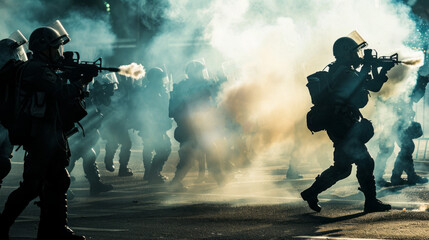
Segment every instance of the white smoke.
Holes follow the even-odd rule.
[[[134,79],[140,79],[144,77],[146,73],[145,69],[144,68],[141,64],[133,63],[132,63],[128,65],[122,65],[119,67],[120,71],[118,73],[127,77],[130,77]]]

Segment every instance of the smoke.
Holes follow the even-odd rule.
[[[394,1],[365,0],[361,1],[319,1],[315,0],[301,1],[280,1],[272,0],[260,2],[251,0],[223,1],[170,1],[170,7],[161,14],[166,20],[153,40],[147,46],[147,57],[153,62],[166,63],[172,72],[177,73],[185,67],[179,65],[190,60],[203,58],[212,74],[218,72],[224,62],[237,66],[232,78],[223,84],[218,99],[221,108],[225,110],[231,118],[240,124],[247,148],[252,149],[252,161],[269,159],[285,166],[291,160],[291,156],[281,154],[273,149],[283,149],[283,153],[296,149],[294,155],[301,159],[301,163],[308,162],[310,166],[326,166],[326,161],[316,162],[316,157],[332,150],[331,144],[324,133],[311,134],[306,128],[305,117],[311,106],[310,97],[306,88],[306,76],[321,70],[333,60],[332,46],[336,39],[347,35],[354,30],[358,31],[368,43],[370,48],[376,49],[380,55],[387,56],[398,52],[400,59],[406,59],[406,65],[397,66],[389,72],[389,80],[385,85],[386,91],[372,94],[368,109],[364,113],[367,118],[372,119],[374,100],[378,95],[387,97],[398,92],[403,92],[403,86],[412,86],[416,79],[417,66],[422,63],[414,58],[423,54],[413,49],[408,40],[417,36],[418,29],[411,16],[410,7]]]
[[[140,79],[144,77],[146,73],[145,69],[144,68],[141,64],[133,63],[132,63],[128,65],[123,65],[119,67],[120,71],[118,73],[127,77],[130,77],[134,79]]]
[[[12,0],[0,0],[0,38],[7,38],[12,32],[18,29],[29,39],[30,35],[36,28],[50,25],[56,20],[60,20],[72,39],[65,47],[67,51],[78,51],[84,60],[94,60],[100,56],[107,57],[113,53],[113,45],[116,40],[116,36],[112,31],[109,16],[105,10],[99,8],[101,2],[97,1],[88,1],[84,3],[79,3],[69,0],[60,2],[53,4],[46,0],[23,0],[18,4]]]

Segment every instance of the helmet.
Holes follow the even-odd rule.
[[[2,68],[6,62],[7,62],[12,59],[18,60],[27,61],[27,57],[24,49],[22,45],[19,45],[16,41],[9,38],[5,38],[7,39],[0,40],[0,68]]]
[[[40,52],[50,48],[50,47],[54,48],[58,48],[62,45],[64,44],[63,38],[58,31],[51,27],[42,27],[33,31],[31,35],[30,34],[29,45],[29,49],[34,52]]]
[[[186,65],[185,72],[188,78],[195,79],[209,79],[207,70],[205,66],[202,62],[194,60],[190,62]]]
[[[342,37],[335,41],[335,42],[333,46],[333,54],[336,58],[337,59],[343,59],[348,57],[346,56],[350,56],[352,53],[356,53],[359,49],[358,50],[359,46],[352,38],[349,37]]]
[[[147,76],[146,76],[149,81],[156,81],[157,79],[161,79],[167,76],[166,74],[161,68],[155,67],[156,68],[152,68],[148,71]]]

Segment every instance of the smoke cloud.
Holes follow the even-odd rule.
[[[118,73],[127,77],[130,77],[134,79],[140,79],[144,77],[146,73],[144,67],[140,64],[134,63],[132,63],[128,65],[123,65],[119,67],[120,71]]]

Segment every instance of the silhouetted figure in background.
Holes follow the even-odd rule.
[[[169,116],[169,94],[166,87],[169,81],[166,73],[160,68],[151,68],[146,75],[147,80],[140,89],[135,97],[136,104],[134,108],[137,115],[134,120],[138,122],[136,127],[143,142],[143,161],[145,170],[143,179],[152,184],[163,183],[168,179],[160,173],[171,152],[171,144],[169,136],[165,133],[172,127],[172,120]]]
[[[23,48],[23,44],[27,43],[27,39],[23,36],[19,30],[17,30],[8,38],[4,39],[0,41],[0,70],[1,88],[2,92],[0,94],[0,114],[4,115],[9,114],[4,105],[7,104],[8,91],[14,91],[6,86],[4,85],[12,79],[5,79],[10,77],[7,73],[9,69],[9,65],[11,60],[16,61],[27,61],[27,57]],[[9,173],[11,169],[11,161],[13,149],[13,145],[10,143],[8,131],[0,122],[0,189],[1,187],[2,181]]]
[[[128,164],[130,159],[132,143],[128,131],[130,128],[129,119],[131,102],[130,99],[130,94],[133,90],[133,79],[123,79],[119,82],[118,89],[112,97],[112,102],[110,106],[102,109],[102,111],[105,117],[100,130],[101,137],[106,140],[105,153],[106,151],[104,160],[106,169],[112,173],[115,169],[113,159],[120,144],[121,146],[119,156],[119,160],[120,168],[119,166],[118,176],[124,177],[133,175],[132,169],[128,168]]]
[[[350,37],[343,37],[334,42],[333,51],[336,61],[329,66],[329,84],[328,93],[320,102],[316,103],[314,108],[319,108],[318,110],[321,117],[318,119],[307,118],[308,124],[312,121],[325,121],[325,128],[330,138],[334,144],[334,164],[318,176],[312,186],[301,193],[302,198],[308,202],[309,207],[315,211],[319,212],[321,208],[318,204],[317,195],[333,185],[338,181],[348,177],[351,173],[353,163],[357,165],[357,178],[360,185],[360,190],[365,194],[365,212],[385,211],[391,209],[390,205],[384,204],[376,198],[376,188],[373,174],[374,166],[374,162],[367,150],[365,144],[374,134],[371,122],[364,118],[359,110],[367,104],[369,91],[378,92],[387,80],[386,72],[393,67],[393,63],[385,66],[378,72],[377,67],[372,67],[367,64],[363,64],[361,70],[357,72],[356,68],[360,66],[362,61],[358,54],[359,49],[366,46],[366,41],[359,44]],[[372,76],[368,74],[372,71]]]
[[[209,116],[216,111],[215,96],[217,89],[216,84],[208,78],[208,74],[204,64],[198,61],[192,61],[186,67],[187,78],[179,83],[175,84],[170,96],[169,115],[176,121],[177,125],[174,135],[175,139],[180,143],[179,156],[179,161],[175,175],[171,183],[176,189],[183,190],[182,180],[190,169],[194,161],[200,159],[206,159],[208,169],[213,175],[218,184],[222,183],[224,179],[220,165],[219,152],[214,139],[210,139],[210,135],[218,130],[214,125],[214,119]]]
[[[412,139],[417,139],[423,135],[423,131],[420,123],[414,121],[415,113],[413,109],[413,103],[416,103],[424,96],[429,79],[429,76],[419,76],[413,89],[407,100],[399,99],[393,102],[392,107],[398,117],[391,129],[385,129],[391,133],[390,139],[389,137],[385,137],[383,142],[379,143],[389,147],[380,146],[380,157],[377,157],[375,174],[376,172],[377,176],[376,180],[381,184],[385,183],[382,178],[388,157],[392,154],[394,146],[393,141],[396,141],[400,148],[400,151],[397,157],[392,171],[391,182],[392,185],[399,185],[408,184],[413,185],[419,183],[427,183],[428,179],[420,176],[415,172],[413,159],[412,155],[415,149],[415,145]],[[407,180],[401,178],[403,171],[408,175]]]
[[[94,195],[112,190],[113,186],[110,184],[105,184],[101,182],[101,180],[96,160],[100,152],[100,147],[98,143],[100,136],[98,130],[102,124],[103,116],[100,110],[97,106],[101,104],[108,106],[110,103],[110,98],[113,94],[115,83],[99,83],[99,81],[95,81],[92,88],[89,93],[89,97],[86,98],[86,107],[88,114],[80,123],[83,125],[85,137],[82,133],[75,134],[69,139],[71,151],[70,165],[67,168],[70,174],[75,166],[75,162],[81,158],[83,161],[83,168],[85,175],[90,185],[90,194]]]

